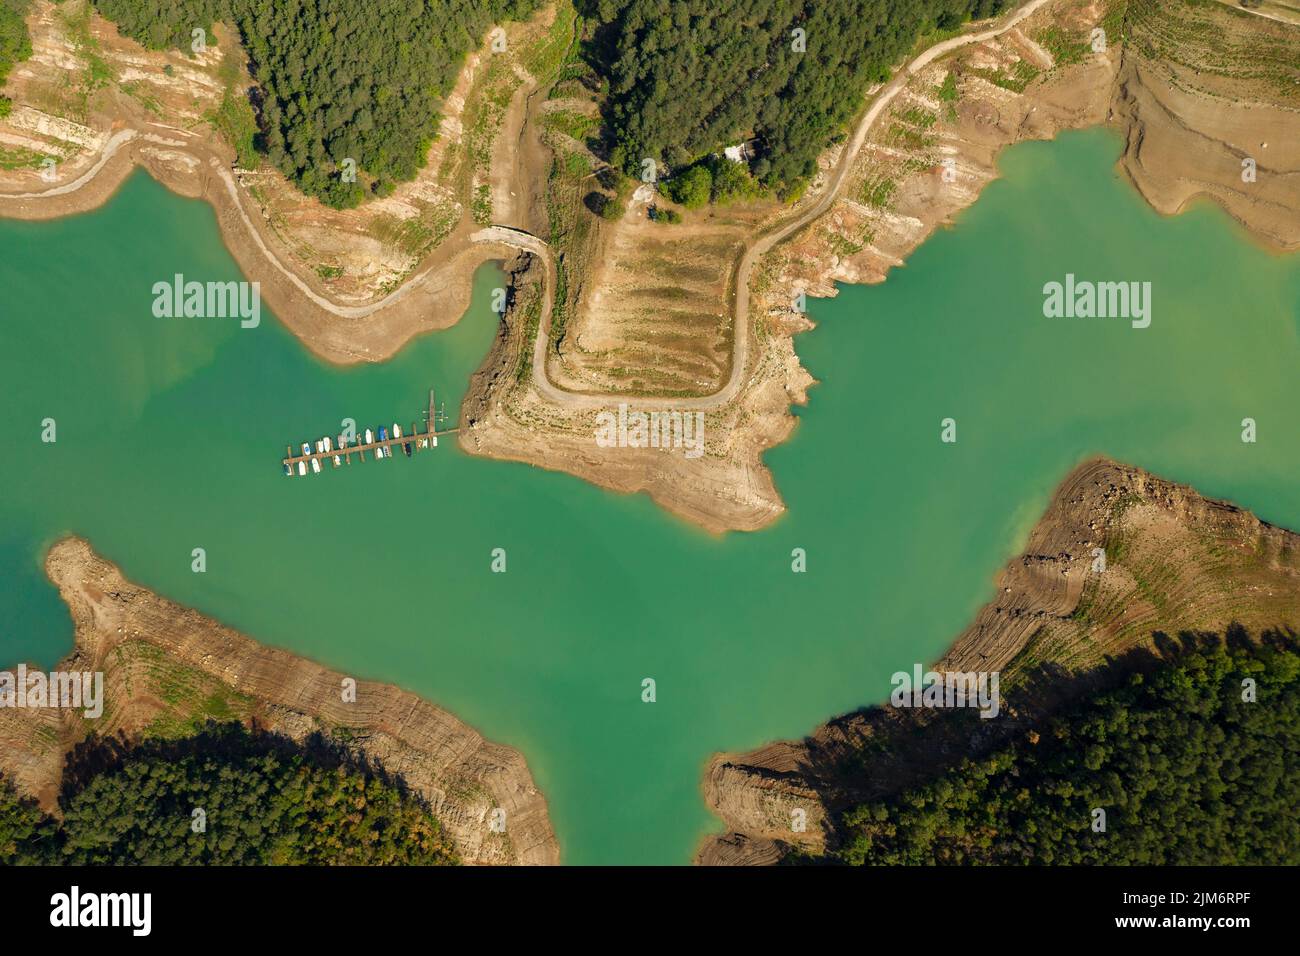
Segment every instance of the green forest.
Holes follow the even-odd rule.
[[[989,17],[1007,5],[1007,0],[590,0],[602,25],[592,48],[609,80],[608,114],[613,162],[636,176],[647,157],[678,171],[726,145],[756,137],[759,151],[751,170],[763,185],[788,195],[814,174],[816,158],[861,107],[870,84],[884,80],[926,32],[952,30],[966,20]]]
[[[4,84],[14,64],[30,57],[32,50],[29,36],[24,18],[28,8],[29,0],[0,0],[0,87]],[[0,94],[0,118],[8,116],[12,108],[12,100]]]
[[[0,864],[162,865],[166,864],[241,865],[338,864],[369,865],[448,865],[458,863],[452,848],[429,809],[380,773],[306,751],[281,737],[251,732],[234,723],[214,726],[195,736],[178,741],[150,741],[113,756],[108,765],[74,777],[79,782],[61,795],[62,822],[43,813],[32,801],[21,798],[9,782],[0,778]],[[203,811],[201,832],[196,832],[196,808]]]
[[[585,53],[607,87],[606,142],[612,164],[638,176],[649,158],[673,174],[696,164],[700,171],[684,192],[696,206],[706,185],[711,203],[755,196],[764,190],[793,196],[815,171],[816,156],[842,134],[871,84],[885,79],[923,35],[951,32],[964,22],[998,13],[1010,0],[579,0],[578,6],[596,26]],[[95,0],[98,11],[148,48],[191,50],[197,31],[211,45],[213,23],[228,23],[238,31],[254,81],[255,137],[240,131],[239,154],[246,163],[253,148],[292,179],[303,192],[339,209],[385,194],[420,171],[435,131],[441,97],[450,89],[466,54],[478,45],[492,23],[528,16],[542,0],[373,0],[359,16],[349,0]],[[0,0],[0,77],[27,42],[20,12],[28,0]],[[756,149],[748,182],[716,182],[718,170],[708,158],[726,144],[753,139]]]
[[[232,24],[238,31],[258,87],[256,148],[305,192],[338,209],[354,206],[369,197],[389,194],[397,183],[413,178],[422,167],[435,132],[441,96],[449,90],[466,54],[479,45],[492,23],[525,17],[538,5],[538,0],[371,0],[360,8],[348,0],[95,0],[101,14],[118,25],[122,32],[152,49],[175,48],[191,50],[194,30],[203,29],[210,45],[214,21]],[[355,182],[345,181],[344,159],[356,161]]]
[[[1125,684],[1058,713],[1048,724],[978,759],[968,759],[938,779],[885,800],[856,807],[842,818],[840,860],[853,864],[1158,864],[1163,865],[1300,864],[1300,655],[1294,645],[1219,641],[1190,651],[1149,673],[1133,673]],[[1255,681],[1255,701],[1243,700],[1245,679]],[[1094,809],[1105,810],[1104,833],[1094,829]]]

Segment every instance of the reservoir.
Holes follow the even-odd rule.
[[[891,674],[936,659],[992,593],[992,576],[1020,547],[1057,483],[1084,457],[1101,452],[1251,508],[1268,521],[1300,529],[1300,258],[1267,254],[1208,203],[1169,220],[1154,213],[1116,173],[1117,137],[1096,129],[1008,150],[1001,180],[879,287],[843,287],[837,299],[810,303],[818,327],[796,341],[805,365],[819,380],[791,441],[766,455],[790,511],[765,532],[712,537],[663,512],[643,496],[616,496],[567,475],[465,456],[450,439],[408,461],[356,464],[316,477],[285,479],[280,464],[287,443],[372,423],[418,421],[433,386],[454,425],[458,400],[496,333],[490,291],[503,280],[494,265],[479,270],[472,309],[453,329],[420,338],[384,365],[337,369],[315,360],[265,311],[259,324],[153,315],[154,285],[179,275],[205,282],[241,281],[207,205],[175,197],[139,171],[101,211],[47,223],[0,222],[1,358],[10,445],[0,476],[0,662],[50,666],[71,647],[71,620],[40,568],[45,548],[62,533],[78,533],[135,581],[251,635],[357,677],[395,682],[452,711],[491,739],[520,748],[547,798],[565,863],[686,863],[702,835],[718,826],[700,799],[700,774],[710,754],[806,733],[831,715],[888,698]],[[1044,315],[1044,285],[1072,275],[1100,282],[1149,283],[1149,322]],[[792,549],[806,550],[807,573],[791,573]],[[41,443],[43,420],[57,422],[57,442]],[[506,574],[490,570],[496,548],[509,555]],[[206,573],[190,570],[196,547],[206,549]],[[643,679],[656,681],[656,702],[642,703]],[[953,419],[956,442],[940,441],[943,420]],[[1254,419],[1257,441],[1241,441],[1245,418]]]

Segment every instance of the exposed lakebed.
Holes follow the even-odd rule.
[[[466,456],[448,439],[436,451],[287,479],[279,466],[286,444],[338,433],[344,416],[365,425],[417,421],[433,386],[454,420],[457,400],[496,332],[489,296],[501,273],[481,269],[471,310],[455,328],[418,339],[384,365],[337,369],[318,362],[273,320],[242,330],[238,319],[156,318],[152,286],[177,274],[204,281],[239,280],[208,206],[176,198],[138,171],[106,207],[90,215],[43,223],[0,222],[4,376],[12,441],[0,478],[0,658],[50,665],[71,647],[69,617],[39,567],[46,545],[67,530],[84,536],[129,577],[249,634],[358,676],[394,682],[452,711],[490,738],[521,748],[547,800],[566,863],[686,863],[701,834],[717,826],[700,801],[699,774],[709,753],[802,734],[832,714],[887,698],[890,674],[936,658],[989,596],[994,572],[1020,545],[1056,483],[1084,456],[1101,452],[1254,509],[1267,520],[1300,529],[1300,348],[1296,335],[1300,261],[1254,248],[1222,213],[1208,206],[1162,220],[1115,174],[1116,139],[1097,129],[1009,150],[999,179],[953,228],[936,235],[880,287],[851,287],[811,307],[820,327],[797,341],[802,360],[819,380],[792,441],[767,455],[790,512],[766,532],[713,538],[665,514],[643,496],[615,496],[568,476]],[[1043,286],[1071,275],[1093,281],[1150,282],[1148,328],[1118,318],[1045,317]],[[806,549],[807,573],[791,573],[791,549]],[[940,442],[942,419],[955,419],[957,442]],[[1255,419],[1258,441],[1242,443],[1242,419]],[[57,443],[40,442],[45,418],[57,422]],[[506,573],[491,572],[494,548],[506,549]],[[190,570],[195,547],[206,549],[206,573]],[[657,702],[641,702],[645,677],[656,680]]]

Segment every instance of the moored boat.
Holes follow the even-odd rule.
[[[293,477],[297,465],[297,475],[307,475],[309,465],[311,473],[320,473],[328,462],[335,468],[350,464],[353,451],[365,462],[365,450],[373,451],[376,459],[393,458],[396,446],[400,446],[406,457],[411,458],[415,450],[437,446],[436,432],[414,423],[405,429],[398,421],[363,429],[362,433],[346,432],[334,436],[326,435],[300,444],[301,453],[295,452],[292,443],[288,447],[288,454],[283,467],[286,476]]]

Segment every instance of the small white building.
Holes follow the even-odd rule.
[[[743,143],[725,147],[723,151],[725,158],[734,162],[741,163],[748,162],[750,157],[747,143]]]

